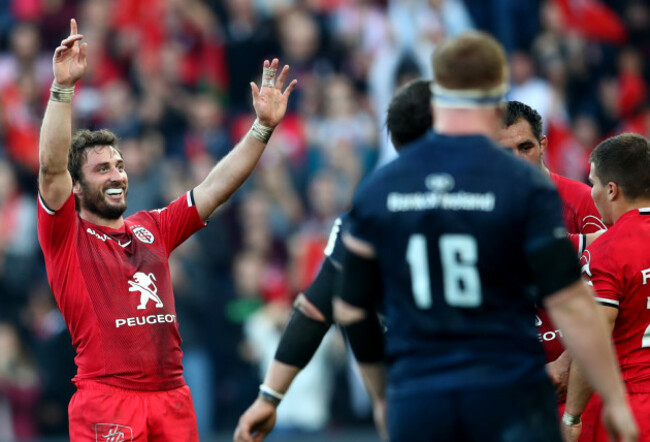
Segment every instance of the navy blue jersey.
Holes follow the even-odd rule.
[[[455,389],[538,381],[545,376],[544,357],[535,326],[535,303],[538,299],[527,255],[565,235],[559,198],[550,180],[538,170],[518,159],[482,136],[447,136],[429,133],[394,161],[373,173],[358,187],[350,214],[350,234],[374,245],[381,273],[385,313],[388,327],[386,352],[390,365],[390,381],[393,392],[429,389]]]

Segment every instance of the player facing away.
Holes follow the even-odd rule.
[[[55,51],[53,58],[54,81],[41,129],[38,216],[38,232],[51,288],[71,334],[76,353],[77,373],[73,380],[77,388],[69,407],[70,440],[74,441],[105,440],[148,441],[198,441],[197,428],[190,392],[183,379],[182,352],[168,263],[170,253],[193,233],[203,227],[214,210],[231,196],[251,172],[262,154],[273,129],[284,116],[289,96],[296,84],[295,80],[282,92],[288,69],[287,65],[275,80],[278,59],[265,63],[261,89],[251,82],[253,101],[257,119],[251,130],[226,157],[215,166],[204,181],[163,209],[139,212],[125,219],[128,179],[123,158],[114,135],[108,131],[81,131],[71,138],[71,105],[75,83],[83,76],[86,66],[86,46],[73,18],[70,34]]]
[[[624,395],[624,389],[602,319],[586,284],[581,281],[577,257],[565,233],[557,191],[541,171],[521,161],[492,142],[500,128],[503,96],[507,87],[507,67],[504,49],[490,35],[470,32],[440,44],[434,54],[433,119],[435,129],[400,155],[394,162],[376,171],[358,187],[350,213],[350,231],[342,237],[349,252],[344,261],[340,298],[334,300],[334,317],[341,325],[352,324],[374,313],[377,303],[382,301],[387,324],[386,355],[389,371],[385,382],[381,363],[364,369],[376,396],[386,395],[390,441],[560,441],[555,397],[544,368],[544,356],[534,324],[535,302],[545,305],[555,323],[562,328],[568,348],[589,371],[589,376],[605,399],[605,412],[611,433],[627,441],[636,440],[636,427]],[[364,334],[358,331],[348,336],[364,346]]]
[[[339,233],[347,229],[347,215],[343,215],[334,223],[325,251],[325,258],[312,284],[296,298],[293,314],[283,333],[275,358],[267,372],[258,397],[241,417],[234,435],[234,442],[248,442],[262,440],[274,427],[277,407],[297,375],[310,361],[332,323],[332,301],[339,279],[345,250]],[[391,101],[387,112],[386,125],[394,146],[400,151],[430,130],[432,125],[430,105],[430,80],[418,79],[405,84],[397,91]],[[356,356],[366,363],[380,361],[383,356],[382,330],[376,315],[369,315],[362,325],[368,328],[377,338],[375,346],[363,346],[364,351]],[[372,401],[379,434],[385,434],[385,403],[381,397]]]
[[[650,143],[642,136],[634,134],[623,134],[606,140],[595,148],[590,157],[591,168],[589,178],[593,185],[591,193],[603,220],[613,226],[585,250],[581,260],[583,275],[596,292],[596,301],[600,304],[613,338],[630,405],[639,426],[641,441],[650,441],[650,253],[647,249],[650,239]],[[575,418],[572,426],[564,422],[562,428],[568,440],[576,440],[580,430],[579,419],[593,390],[586,381],[580,364],[572,364],[565,412]],[[609,440],[600,421],[596,425],[592,441],[602,441]]]
[[[551,180],[558,190],[562,207],[562,216],[570,239],[579,256],[587,245],[606,230],[598,212],[591,197],[591,188],[586,184],[563,177],[550,171],[544,163],[543,157],[546,150],[548,141],[546,136],[542,134],[542,119],[538,112],[526,104],[516,101],[507,101],[506,105],[504,125],[498,136],[498,143],[512,150],[518,157],[527,161],[544,172]],[[544,347],[547,363],[547,370],[558,395],[560,415],[563,411],[570,364],[570,359],[561,342],[561,331],[554,326],[544,309],[538,307],[536,320],[539,335]]]

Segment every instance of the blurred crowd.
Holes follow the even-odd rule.
[[[506,46],[511,64],[511,97],[533,106],[542,114],[550,141],[546,159],[549,169],[581,181],[586,180],[589,153],[602,138],[628,130],[650,136],[650,5],[641,0],[0,0],[0,441],[67,434],[67,403],[73,391],[74,352],[64,323],[48,287],[36,234],[36,186],[39,128],[52,80],[51,57],[54,49],[69,32],[69,18],[76,17],[88,46],[88,69],[74,97],[74,127],[108,128],[119,136],[129,178],[128,213],[161,207],[199,182],[248,130],[254,118],[249,82],[260,80],[262,61],[275,57],[292,68],[290,77],[300,80],[287,116],[275,132],[257,170],[231,200],[218,210],[207,228],[195,235],[173,254],[170,263],[185,357],[186,378],[193,392],[201,432],[234,428],[237,417],[255,397],[260,378],[271,358],[295,296],[310,283],[319,266],[333,220],[348,207],[355,185],[365,174],[395,155],[384,128],[385,110],[395,88],[414,77],[431,77],[430,56],[441,39],[473,28],[492,32]],[[370,422],[370,412],[349,365],[340,336],[334,332],[304,377],[304,388],[296,384],[288,394],[296,398],[278,422],[279,431],[316,431]]]

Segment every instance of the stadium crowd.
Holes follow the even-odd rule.
[[[650,5],[642,0],[535,0],[335,0],[0,0],[0,441],[66,434],[67,405],[73,390],[74,354],[66,328],[48,286],[36,233],[36,187],[39,130],[52,79],[51,53],[67,32],[70,17],[77,17],[88,48],[88,70],[77,88],[74,103],[75,127],[109,129],[118,135],[129,175],[130,197],[128,213],[164,206],[207,175],[211,165],[243,136],[254,119],[248,82],[258,80],[260,62],[276,56],[292,67],[291,77],[299,80],[286,117],[275,133],[253,176],[212,219],[208,228],[197,233],[172,255],[170,262],[184,351],[185,376],[192,389],[200,432],[233,429],[237,418],[256,394],[259,378],[271,360],[294,297],[309,284],[318,269],[332,223],[348,207],[353,190],[363,175],[395,155],[384,130],[385,109],[396,87],[415,77],[431,78],[430,56],[439,41],[472,28],[487,30],[506,46],[511,66],[511,87],[508,98],[525,102],[541,112],[549,140],[545,161],[551,171],[586,183],[591,150],[605,137],[628,131],[650,136]],[[298,398],[284,424],[285,429],[310,431],[371,421],[370,409],[346,363],[343,342],[334,334],[318,359],[301,392],[305,401],[323,401],[311,415],[299,416],[305,409]]]

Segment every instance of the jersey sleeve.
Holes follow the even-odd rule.
[[[372,205],[373,197],[372,193],[368,191],[368,181],[361,183],[358,188],[353,199],[352,206],[346,217],[347,224],[344,231],[348,233],[354,237],[374,245],[376,236],[376,223],[377,217],[372,214]]]
[[[193,194],[193,189],[181,196],[164,208],[153,211],[153,214],[157,213],[159,228],[165,242],[168,255],[194,233],[207,225],[201,218],[195,204]]]
[[[38,196],[37,222],[38,226],[38,238],[45,257],[55,257],[60,255],[64,252],[66,244],[70,244],[76,229],[77,218],[74,194],[71,192],[69,197],[61,207],[55,211],[49,208],[45,203],[40,194]]]
[[[577,215],[579,226],[579,233],[586,234],[596,232],[607,228],[601,219],[601,217],[594,203],[590,193],[586,193],[582,199],[582,202],[579,207]]]
[[[580,260],[582,276],[586,279],[588,285],[592,286],[595,292],[595,300],[602,305],[618,308],[622,297],[623,291],[621,285],[622,278],[616,277],[616,272],[614,268],[607,268],[607,262],[615,262],[619,261],[611,257],[604,259],[604,255],[599,248],[594,248],[594,250],[586,249]]]
[[[550,181],[540,173],[533,172],[530,176],[530,187],[526,196],[525,228],[524,249],[534,280],[538,288],[540,297],[550,295],[577,281],[580,277],[578,261],[575,251],[566,235],[566,229],[562,216],[560,199],[557,191]]]

